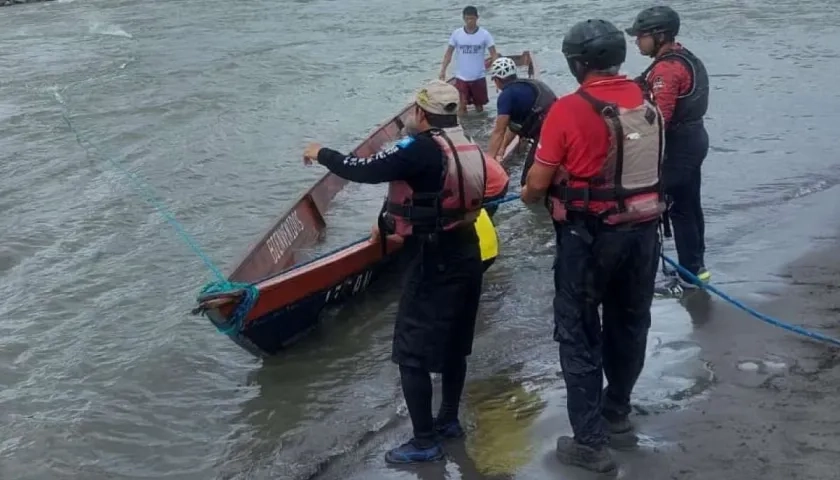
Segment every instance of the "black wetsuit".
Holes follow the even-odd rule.
[[[466,374],[466,357],[471,354],[476,319],[483,278],[483,269],[478,238],[474,226],[470,224],[439,234],[433,239],[406,238],[405,248],[411,256],[395,324],[391,359],[399,365],[403,391],[412,421],[416,441],[432,443],[436,437],[432,414],[432,388],[430,372],[442,373],[443,397],[437,421],[444,422],[457,420],[458,408]],[[430,193],[441,191],[445,158],[436,141],[428,133],[420,133],[412,140],[366,158],[350,156],[325,148],[319,152],[318,161],[335,174],[354,182],[375,184],[396,181],[406,181],[415,192]]]

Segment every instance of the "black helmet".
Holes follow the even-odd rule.
[[[628,35],[635,36],[641,33],[654,34],[661,33],[665,33],[674,37],[678,34],[680,27],[680,18],[676,11],[667,6],[655,6],[643,10],[638,14],[632,26],[625,30]]]
[[[572,27],[563,39],[562,50],[575,77],[580,81],[587,71],[607,69],[613,67],[619,66],[625,61],[627,48],[626,40],[622,32],[611,23],[600,19],[590,19],[578,23]]]

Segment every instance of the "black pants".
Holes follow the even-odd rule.
[[[658,221],[630,227],[615,227],[606,225],[593,217],[573,215],[568,223],[556,224],[557,247],[554,268],[555,295],[554,304],[554,338],[559,344],[560,359],[567,390],[567,408],[576,441],[594,447],[604,445],[608,441],[602,415],[621,416],[629,414],[631,392],[643,368],[659,251]],[[602,392],[603,376],[608,380],[608,387]],[[603,307],[603,319],[599,318],[598,305]]]
[[[709,149],[708,135],[701,121],[676,127],[666,133],[666,156],[663,166],[663,181],[666,193],[670,198],[671,204],[669,213],[673,230],[674,240],[680,264],[695,275],[705,264],[705,224],[701,201],[701,167]]]
[[[525,159],[523,166],[520,184],[520,186],[524,186],[526,183],[528,173],[533,164],[535,160],[535,155],[538,142],[537,138],[530,147]],[[519,141],[526,141],[528,140],[523,138]]]
[[[435,436],[434,421],[432,414],[432,386],[430,373],[423,369],[400,365],[400,369],[402,388],[413,427],[415,440],[427,444],[434,441]],[[445,366],[442,373],[442,401],[437,416],[437,422],[442,425],[458,419],[459,404],[465,382],[466,370],[466,357],[461,357],[450,360]]]
[[[697,274],[700,268],[705,266],[704,256],[705,250],[705,226],[704,215],[701,203],[701,169],[697,167],[673,172],[671,180],[666,187],[666,192],[671,202],[669,213],[673,230],[673,236],[678,256],[679,263],[693,274]]]

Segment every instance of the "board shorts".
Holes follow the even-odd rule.
[[[471,81],[467,81],[456,78],[455,87],[459,90],[462,105],[472,105],[483,106],[489,103],[488,90],[486,78],[484,77]]]

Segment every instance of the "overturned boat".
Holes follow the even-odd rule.
[[[336,194],[344,188],[348,181],[328,172],[298,199],[250,249],[227,279],[232,283],[253,285],[259,294],[249,311],[235,313],[241,318],[233,319],[234,313],[247,293],[245,289],[199,295],[197,308],[192,312],[205,314],[216,327],[228,334],[237,344],[256,356],[272,356],[301,338],[317,325],[322,311],[328,305],[340,303],[363,292],[398,255],[402,246],[402,239],[395,235],[387,237],[384,245],[365,238],[332,252],[307,260],[304,254],[324,238],[327,227],[324,216]],[[412,111],[410,104],[370,134],[352,153],[361,157],[373,155],[389,143],[399,139]],[[533,78],[537,71],[531,54],[527,51],[510,57]],[[502,161],[510,160],[519,146],[518,137],[507,148]]]

